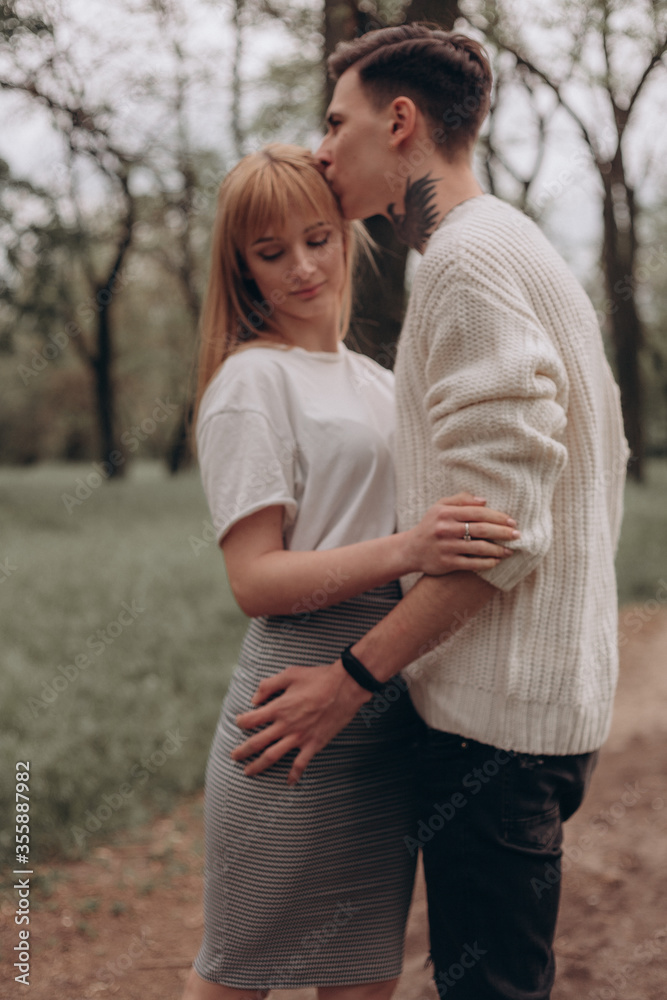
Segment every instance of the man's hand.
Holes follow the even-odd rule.
[[[261,732],[252,736],[232,752],[232,759],[240,761],[257,753],[262,755],[246,766],[244,774],[251,776],[261,773],[295,748],[300,749],[288,776],[288,784],[293,785],[299,780],[312,757],[350,722],[361,706],[373,696],[364,690],[349,676],[339,660],[334,663],[315,667],[291,667],[261,682],[252,700],[254,704],[263,706],[237,716],[236,721],[239,728],[248,729],[266,726]],[[266,704],[262,704],[279,692],[283,693]]]

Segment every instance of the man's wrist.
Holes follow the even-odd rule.
[[[383,682],[377,679],[355,655],[351,650],[351,643],[341,654],[341,659],[344,667],[347,672],[355,681],[359,685],[365,690],[375,694],[380,692],[383,687]]]
[[[344,697],[349,698],[352,702],[357,701],[359,706],[371,700],[373,696],[372,692],[364,690],[350,675],[346,670],[340,658],[334,662],[332,666],[338,677],[339,683],[339,689]]]

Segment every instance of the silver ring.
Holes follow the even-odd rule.
[[[471,537],[469,529],[469,522],[465,522],[465,532],[463,537],[466,542],[470,541]]]

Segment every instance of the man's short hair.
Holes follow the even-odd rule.
[[[372,31],[352,41],[340,43],[328,61],[329,74],[335,81],[353,65],[370,100],[379,110],[400,95],[410,97],[432,126],[432,138],[438,144],[453,152],[473,144],[489,108],[492,74],[488,58],[481,44],[464,35],[432,28],[422,24],[409,24]]]

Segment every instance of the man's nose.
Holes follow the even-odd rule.
[[[327,144],[327,137],[325,136],[322,140],[319,147],[314,154],[314,157],[317,162],[318,167],[323,174],[327,168],[331,163],[331,158]]]

